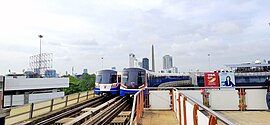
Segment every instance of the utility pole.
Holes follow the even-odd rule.
[[[39,73],[41,76],[41,40],[43,37],[43,35],[38,35],[38,36],[40,39],[40,47],[39,60]]]

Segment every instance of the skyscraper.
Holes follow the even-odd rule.
[[[168,55],[164,55],[166,56],[163,56],[163,69],[169,69],[173,67],[172,56]]]
[[[142,68],[147,69],[145,70],[149,70],[149,59],[147,58],[143,58],[142,61]]]
[[[131,68],[136,66],[134,64],[137,59],[136,60],[135,54],[131,53],[129,55],[129,67]]]

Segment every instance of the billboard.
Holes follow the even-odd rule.
[[[204,86],[207,87],[219,87],[219,74],[218,73],[210,72],[205,72],[204,75]]]
[[[233,72],[223,72],[219,73],[220,88],[221,87],[234,87],[235,85],[235,76]]]

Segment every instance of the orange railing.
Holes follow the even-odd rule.
[[[141,90],[137,92],[134,96],[132,111],[131,115],[130,124],[130,125],[137,124],[139,123],[143,114],[144,108],[144,90]]]
[[[226,124],[233,125],[235,124],[233,123],[217,113],[207,107],[201,103],[195,100],[191,97],[188,95],[184,94],[179,91],[177,91],[175,88],[172,95],[176,94],[178,93],[178,97],[173,100],[177,100],[177,102],[178,104],[176,113],[178,113],[179,119],[179,125],[184,125],[191,124],[191,118],[194,125],[199,125],[200,123],[198,122],[199,116],[198,118],[199,108],[200,108],[210,115],[209,116],[208,121],[208,125],[216,125],[217,123],[217,119]],[[193,111],[188,110],[188,106],[189,104],[189,110],[192,106]],[[188,112],[192,112],[192,116],[191,113],[186,113]],[[189,116],[187,115],[189,114]],[[174,99],[174,96],[173,97]]]

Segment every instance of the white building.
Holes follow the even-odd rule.
[[[178,73],[178,68],[177,67],[173,67],[169,69],[163,69],[159,72],[164,73]]]
[[[135,54],[131,53],[129,55],[129,66],[130,68],[137,67],[142,67],[142,62],[139,62],[136,58]]]
[[[163,69],[169,69],[173,67],[173,65],[172,56],[168,55],[164,55],[166,56],[163,56]]]
[[[141,68],[142,68],[142,62],[138,62],[138,67]]]
[[[135,67],[135,65],[134,65],[136,60],[137,60],[135,56],[135,54],[131,53],[129,55],[129,67],[132,68],[130,67]]]

